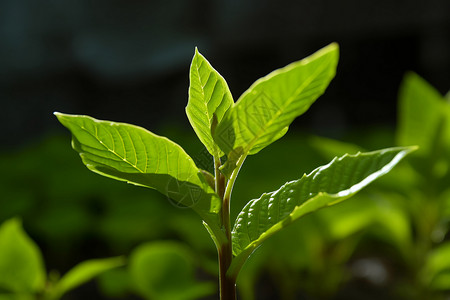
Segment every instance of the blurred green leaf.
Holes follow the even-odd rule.
[[[446,101],[444,105],[445,122],[442,135],[443,137],[443,142],[446,148],[445,150],[447,155],[447,160],[450,161],[450,138],[448,138],[450,135],[450,95],[449,97],[450,91],[447,95]]]
[[[360,194],[341,204],[317,212],[317,216],[321,221],[321,225],[327,234],[327,238],[333,241],[338,241],[367,229],[374,221],[374,214],[375,214],[373,202]]]
[[[441,205],[440,209],[441,209],[442,216],[447,219],[450,220],[450,188],[449,186],[446,190],[441,193],[439,200],[440,205]]]
[[[44,265],[41,253],[38,247],[27,235],[22,228],[21,223],[18,219],[11,219],[4,222],[0,228],[0,288],[7,291],[22,293],[35,293],[42,292],[45,285],[46,277]]]
[[[327,165],[318,168],[308,175],[304,175],[301,179],[287,183],[278,190],[274,192],[264,194],[258,199],[251,200],[243,209],[237,218],[232,232],[233,252],[236,256],[229,271],[235,275],[246,259],[263,241],[304,215],[324,207],[336,204],[348,198],[379,177],[389,172],[401,159],[415,149],[410,147],[399,147],[386,149],[354,155],[347,155],[335,159]]]
[[[147,299],[162,300],[171,300],[175,299],[179,300],[198,299],[216,292],[216,285],[212,283],[195,281],[195,267],[192,255],[183,245],[175,242],[156,242],[142,245],[136,248],[132,253],[130,257],[129,269],[136,292]]]
[[[435,290],[443,291],[446,290],[446,291],[450,290],[450,271],[446,272],[444,272],[437,274],[430,285],[431,288]]]
[[[436,89],[415,73],[411,72],[406,74],[402,83],[399,94],[399,119],[397,131],[397,135],[398,145],[403,146],[414,145],[418,145],[420,148],[417,154],[428,155],[430,154],[438,138],[439,128],[442,124],[443,120],[444,103],[443,98]]]
[[[105,272],[99,275],[98,280],[100,289],[103,295],[107,296],[108,298],[112,298],[125,297],[131,290],[132,285],[130,276],[128,270],[124,268],[116,268],[118,269],[113,269]]]
[[[413,236],[411,220],[406,209],[398,204],[399,201],[406,201],[403,197],[401,200],[397,194],[382,194],[374,194],[375,199],[374,200],[376,206],[373,211],[375,224],[374,229],[376,229],[380,237],[391,244],[397,247],[404,257],[408,257],[412,256],[411,249],[413,246]]]
[[[52,291],[52,295],[57,299],[69,291],[91,280],[96,277],[102,273],[107,271],[124,265],[125,261],[123,257],[113,257],[115,258],[98,259],[94,259],[83,262],[77,265],[72,269],[68,272],[57,282]]]
[[[190,70],[190,76],[189,99],[186,111],[189,120],[200,141],[204,144],[211,155],[218,157],[222,156],[223,152],[219,149],[217,145],[213,140],[213,132],[215,128],[222,120],[225,114],[233,103],[233,99],[231,93],[225,80],[198,51],[196,47]]]
[[[214,140],[227,155],[231,152],[241,149],[244,154],[255,154],[284,135],[295,118],[303,114],[325,90],[334,76],[338,60],[338,45],[334,43],[327,46],[308,57],[277,70],[258,80],[246,91],[230,109],[215,131]]]
[[[441,245],[432,251],[427,259],[423,274],[423,278],[426,283],[433,289],[440,290],[450,290],[450,242],[446,242]]]
[[[371,191],[364,193],[360,193],[351,199],[341,204],[319,212],[318,215],[326,226],[329,235],[333,240],[338,241],[359,232],[366,232],[370,231],[380,236],[381,239],[397,247],[399,251],[403,254],[410,252],[412,240],[411,224],[407,214],[401,206],[397,205],[396,200],[399,196],[395,194],[384,194],[377,191]]]

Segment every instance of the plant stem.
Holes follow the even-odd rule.
[[[214,158],[215,166],[216,191],[222,200],[222,208],[221,212],[223,229],[226,235],[227,241],[221,245],[220,249],[218,249],[219,263],[219,273],[220,295],[220,300],[236,300],[236,278],[234,277],[227,276],[227,272],[233,260],[231,236],[230,207],[231,193],[236,179],[240,169],[246,157],[242,156],[238,161],[232,174],[225,187],[225,177],[221,174],[219,169],[220,165],[220,159]]]
[[[220,297],[221,300],[236,300],[236,289],[234,280],[227,277],[226,273],[232,261],[232,251],[229,209],[229,196],[226,200],[224,197],[225,191],[225,178],[219,169],[221,165],[220,158],[214,156],[215,176],[215,190],[216,192],[222,200],[222,209],[221,213],[223,230],[225,231],[226,238],[226,242],[222,243],[218,248],[219,266],[219,275]]]
[[[219,157],[214,157],[214,167],[215,187],[215,191],[220,198],[221,199],[223,200],[225,189],[225,178],[223,174],[221,173],[219,169],[221,165],[221,161]]]
[[[218,253],[219,255],[219,272],[220,294],[220,300],[236,300],[236,283],[234,279],[230,277],[226,276],[227,270],[231,264],[232,258],[232,246],[231,242],[226,242],[228,243],[223,244],[221,248]]]

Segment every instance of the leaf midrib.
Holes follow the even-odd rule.
[[[124,157],[118,154],[115,150],[111,149],[101,140],[99,138],[97,134],[98,128],[96,124],[94,122],[95,130],[95,135],[93,134],[83,126],[75,123],[73,124],[79,127],[79,128],[87,133],[93,137],[108,151],[116,156],[123,161],[127,163],[139,172],[145,174],[145,172],[143,171],[138,167],[134,164],[133,164]],[[123,139],[121,135],[116,128],[115,129],[118,133],[118,135],[124,146],[124,142]],[[134,143],[132,141],[133,149],[133,150],[136,156],[136,150],[134,146]],[[114,140],[113,138],[112,138],[112,142],[114,146]],[[107,131],[111,136],[112,137],[111,132]],[[126,153],[125,149],[124,147],[124,152]],[[141,139],[142,141],[142,137],[140,137]],[[146,158],[147,160],[147,156],[146,154]]]
[[[204,108],[206,112],[207,122],[208,122],[207,126],[211,129],[211,120],[208,108],[208,105],[211,100],[211,97],[208,102],[205,99],[205,93],[204,88],[206,85],[213,72],[207,69],[208,73],[208,77],[203,86],[203,84],[201,80],[200,71],[199,71],[204,62],[203,60],[200,60],[200,63],[198,63],[199,58],[197,58],[196,67],[195,67],[198,80],[200,84],[202,97],[203,101],[200,102],[204,104]],[[207,138],[212,145],[213,152],[217,152],[217,147],[213,141],[211,134],[206,131],[206,134],[204,133]],[[217,79],[214,85],[213,92],[214,90],[216,85],[218,80]],[[201,131],[205,132],[204,130]]]

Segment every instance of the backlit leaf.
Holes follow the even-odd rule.
[[[439,128],[442,124],[445,110],[443,98],[438,91],[422,78],[414,73],[411,72],[406,74],[401,86],[399,96],[399,120],[397,132],[398,145],[402,146],[411,145],[419,145],[419,149],[418,154],[430,154],[435,145],[439,132]]]
[[[285,67],[277,70],[258,80],[246,91],[230,109],[215,131],[214,138],[222,150],[227,154],[241,147],[244,153],[254,154],[281,137],[287,132],[289,126],[295,118],[303,114],[318,97],[323,93],[335,74],[338,58],[338,45],[333,43],[302,60],[292,63]]]
[[[192,62],[190,70],[190,76],[189,99],[186,111],[188,118],[198,137],[205,146],[211,155],[221,157],[223,154],[213,140],[212,133],[217,125],[221,122],[226,112],[233,103],[232,95],[225,80],[196,49]]]
[[[258,199],[251,200],[238,215],[232,232],[233,252],[236,257],[231,268],[238,267],[264,240],[306,214],[310,213],[324,207],[336,204],[350,197],[376,179],[387,173],[404,157],[415,149],[411,147],[399,147],[352,155],[346,155],[336,158],[326,165],[318,168],[298,180],[289,182],[276,191],[264,194]]]
[[[207,222],[214,232],[219,233],[219,223],[217,215],[220,209],[221,204],[220,200],[192,159],[179,145],[166,138],[152,133],[143,128],[129,124],[98,120],[88,116],[55,113],[61,123],[71,131],[73,137],[72,146],[80,155],[84,164],[92,171],[105,176],[137,185],[155,189],[167,196],[174,205],[192,208]]]

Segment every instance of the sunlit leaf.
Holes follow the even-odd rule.
[[[45,269],[40,250],[37,246],[27,235],[22,228],[21,223],[18,219],[11,219],[4,222],[0,228],[0,290],[5,290],[10,292],[27,293],[35,293],[43,291],[46,279]]]
[[[94,259],[83,262],[79,264],[72,269],[62,277],[60,281],[58,281],[53,290],[54,295],[58,298],[67,292],[91,280],[104,272],[124,265],[125,261],[123,257],[117,257],[113,258],[99,259]]]
[[[215,131],[214,138],[222,150],[227,154],[242,147],[244,153],[254,154],[281,137],[285,134],[289,126],[295,118],[303,114],[318,97],[323,93],[335,74],[338,58],[338,45],[333,43],[304,59],[277,70],[258,80],[246,91],[230,109]]]
[[[211,294],[215,292],[216,288],[215,284],[197,281],[195,277],[195,266],[192,255],[183,245],[175,242],[159,242],[145,244],[140,246],[131,254],[129,268],[130,274],[136,291],[147,299],[162,300],[169,300],[176,299],[180,300],[197,299]]]
[[[186,110],[188,118],[198,137],[205,146],[211,155],[221,157],[223,153],[214,142],[212,135],[215,128],[222,120],[226,112],[233,103],[232,95],[225,80],[196,49],[191,66],[190,73],[189,101]]]
[[[390,171],[402,158],[415,149],[411,147],[399,147],[364,153],[359,153],[355,155],[345,155],[332,161],[328,164],[317,169],[298,180],[289,182],[276,191],[264,194],[258,199],[251,200],[238,215],[232,232],[233,252],[236,257],[231,268],[239,268],[245,260],[264,240],[299,218],[318,209],[338,203],[350,197],[376,179]]]
[[[79,153],[84,164],[92,171],[111,178],[146,187],[153,188],[164,194],[176,205],[191,207],[219,234],[219,222],[216,214],[220,211],[221,201],[210,186],[202,173],[197,167],[189,155],[177,144],[164,137],[156,135],[143,128],[129,124],[98,120],[88,116],[55,113],[61,123],[71,131],[73,136],[72,146]]]

